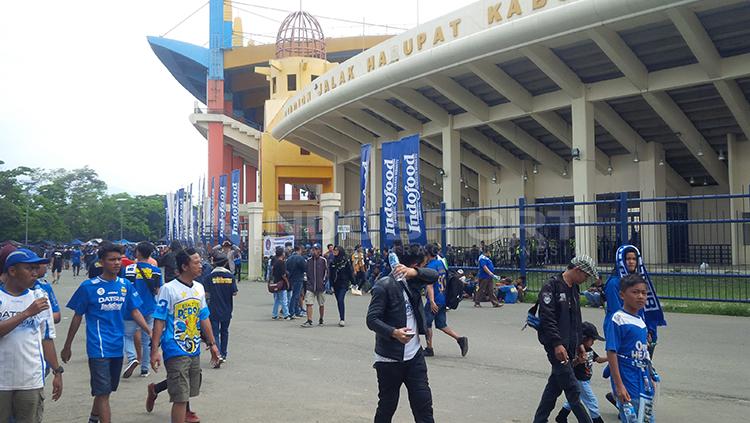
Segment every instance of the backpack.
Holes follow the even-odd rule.
[[[463,298],[464,285],[457,273],[453,272],[448,272],[445,279],[446,286],[444,292],[446,300],[446,307],[449,309],[457,309]]]

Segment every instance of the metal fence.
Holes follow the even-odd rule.
[[[290,219],[263,220],[263,236],[279,237],[293,235],[296,243],[304,245],[322,242],[322,227],[321,218],[317,216],[308,216],[304,217],[297,217]]]
[[[599,269],[605,279],[613,269],[616,250],[621,244],[630,243],[640,248],[660,298],[670,299],[736,302],[750,302],[750,194],[707,195],[676,197],[640,198],[637,192],[600,194],[594,201],[576,202],[569,197],[538,199],[532,203],[521,197],[515,204],[453,209],[441,205],[441,209],[425,210],[428,242],[439,242],[451,267],[474,271],[481,246],[486,245],[499,273],[510,277],[525,276],[530,291],[538,290],[549,275],[561,271],[575,254],[577,241],[587,243],[598,259]],[[336,225],[349,225],[350,233],[337,234],[337,243],[350,249],[361,243],[360,215],[337,215]],[[369,234],[374,246],[382,248],[383,230],[379,213],[369,214]],[[403,228],[403,214],[398,217]]]

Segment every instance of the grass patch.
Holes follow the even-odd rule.
[[[715,315],[736,316],[745,317],[750,317],[750,304],[744,303],[710,302],[668,300],[660,300],[664,312]],[[537,299],[539,295],[535,292],[528,292],[525,299],[525,303],[533,304]],[[585,297],[581,297],[581,304],[586,306],[587,302]]]

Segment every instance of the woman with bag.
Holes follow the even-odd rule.
[[[287,288],[289,284],[287,277],[286,267],[284,255],[284,249],[278,246],[275,251],[275,256],[272,271],[272,279],[268,284],[268,291],[274,295],[274,304],[272,314],[272,320],[279,320],[279,308],[281,305],[283,320],[291,320],[288,307],[288,303]]]
[[[345,296],[354,278],[353,267],[344,250],[341,246],[335,246],[333,253],[333,259],[330,265],[330,278],[337,302],[340,319],[339,326],[344,328],[345,324]]]

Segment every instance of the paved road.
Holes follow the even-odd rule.
[[[301,322],[271,321],[270,314],[272,301],[263,284],[241,283],[230,331],[229,362],[219,370],[210,369],[205,355],[202,393],[191,403],[204,422],[371,422],[377,402],[377,385],[372,363],[373,335],[365,326],[364,317],[370,296],[347,297],[347,327],[337,328],[335,298],[327,295],[328,325],[309,329],[298,328]],[[476,309],[465,303],[457,310],[449,312],[449,325],[470,339],[470,353],[463,359],[455,342],[441,332],[435,335],[436,356],[428,359],[430,383],[433,391],[435,414],[437,422],[527,422],[531,420],[548,373],[545,356],[533,332],[519,332],[528,306],[521,304],[495,309],[487,307]],[[750,413],[750,320],[746,318],[671,314],[667,316],[669,327],[663,330],[655,361],[664,381],[656,415],[662,422],[746,422]],[[46,401],[45,422],[85,422],[91,405],[84,345],[85,331],[82,326],[76,339],[71,362],[66,366],[64,396],[59,402]],[[124,381],[112,398],[113,420],[119,422],[168,422],[169,406],[167,395],[160,396],[153,414],[145,413],[144,404],[147,383],[160,381],[164,371],[144,379],[136,377]],[[603,398],[609,383],[596,375],[592,382],[606,421],[616,421],[614,410]],[[75,280],[66,272],[60,285],[54,286],[60,301],[64,305],[81,279]],[[402,399],[394,422],[412,422],[405,393],[402,388]],[[71,313],[65,308],[62,322],[58,327],[58,350],[62,348]],[[601,310],[584,309],[584,318],[600,326],[603,314]],[[603,354],[603,345],[597,343],[594,349]]]

